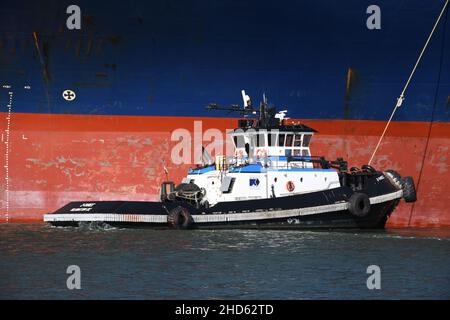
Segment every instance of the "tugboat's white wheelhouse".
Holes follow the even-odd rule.
[[[234,156],[240,158],[247,158],[256,160],[267,158],[272,161],[281,162],[285,162],[288,157],[307,157],[311,156],[310,143],[314,132],[308,132],[294,131],[275,129],[268,130],[264,129],[251,129],[237,129],[230,133],[235,149]],[[312,169],[313,165],[311,162],[303,162],[303,167]]]
[[[310,143],[315,130],[303,125],[293,125],[287,126],[279,125],[271,128],[265,128],[241,127],[229,132],[235,147],[234,157],[228,158],[221,156],[216,157],[216,164],[191,170],[188,175],[182,182],[187,183],[194,183],[205,190],[203,202],[207,201],[211,207],[219,202],[224,202],[275,198],[330,189],[340,187],[339,174],[333,169],[314,168],[314,162],[308,161],[311,157]]]
[[[311,157],[310,144],[315,130],[303,124],[285,124],[287,110],[276,113],[267,107],[267,100],[265,95],[259,113],[259,120],[246,118],[238,121],[238,128],[228,133],[234,144],[234,156],[229,158],[221,156],[216,157],[215,165],[210,165],[191,170],[182,183],[194,183],[205,192],[201,203],[208,202],[210,207],[220,202],[275,198],[336,188],[341,186],[338,173],[333,169],[315,168]],[[243,90],[242,94],[246,112],[254,113],[250,99]],[[214,104],[212,108],[220,108]]]

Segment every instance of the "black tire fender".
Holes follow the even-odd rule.
[[[377,171],[376,169],[369,165],[364,165],[360,168],[362,169],[372,173],[376,173]]]
[[[391,175],[387,178],[399,189],[403,189],[403,180],[400,174],[394,170],[386,170],[385,172]]]
[[[403,193],[403,197],[406,203],[407,202],[415,202],[417,199],[416,191],[414,183],[413,178],[409,176],[407,176],[402,178],[402,182],[403,186],[402,187]]]
[[[170,211],[167,217],[168,224],[172,227],[178,229],[187,229],[191,227],[192,227],[194,221],[191,215],[187,209],[187,208],[180,206],[176,207]]]
[[[349,202],[348,210],[353,216],[361,218],[367,216],[370,210],[370,200],[368,196],[366,194],[362,193],[355,193],[350,197]]]

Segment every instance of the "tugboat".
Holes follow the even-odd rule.
[[[344,229],[349,228],[382,229],[402,198],[407,202],[417,201],[413,177],[402,177],[395,170],[379,171],[368,164],[348,169],[347,162],[342,158],[331,161],[324,157],[311,155],[310,144],[316,131],[303,124],[287,123],[286,110],[278,112],[275,107],[270,107],[265,96],[258,109],[253,107],[250,97],[242,90],[244,106],[233,105],[225,107],[210,103],[206,109],[235,111],[242,115],[237,128],[228,133],[234,144],[234,157],[216,156],[214,160],[204,152],[207,161],[205,165],[190,169],[186,177],[177,185],[171,181],[164,181],[161,186],[159,202],[114,201],[72,202],[52,213],[44,215],[44,221],[57,226],[76,226],[84,222],[98,222],[121,227],[143,227],[184,229],[217,228],[326,229]]]

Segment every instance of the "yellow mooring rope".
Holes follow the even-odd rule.
[[[442,9],[426,42],[419,56],[409,77],[399,97],[390,117],[376,146],[370,159],[368,164],[370,165],[374,157],[389,126],[393,118],[396,111],[401,105],[404,99],[404,94],[412,78],[421,59],[433,35],[436,28],[439,23],[442,16],[450,0],[447,0]]]

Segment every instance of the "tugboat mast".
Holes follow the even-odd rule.
[[[280,123],[277,123],[276,111],[276,107],[269,107],[268,101],[266,96],[267,95],[263,94],[263,100],[260,104],[259,110],[252,106],[251,98],[247,94],[246,96],[245,90],[242,90],[242,95],[244,103],[244,107],[243,108],[236,104],[232,104],[228,106],[221,106],[215,103],[211,103],[206,106],[206,110],[220,110],[232,112],[237,113],[245,117],[250,115],[254,115],[258,117],[256,123],[253,124],[259,128],[270,128],[268,127],[279,125]],[[281,123],[283,118],[279,118]]]

